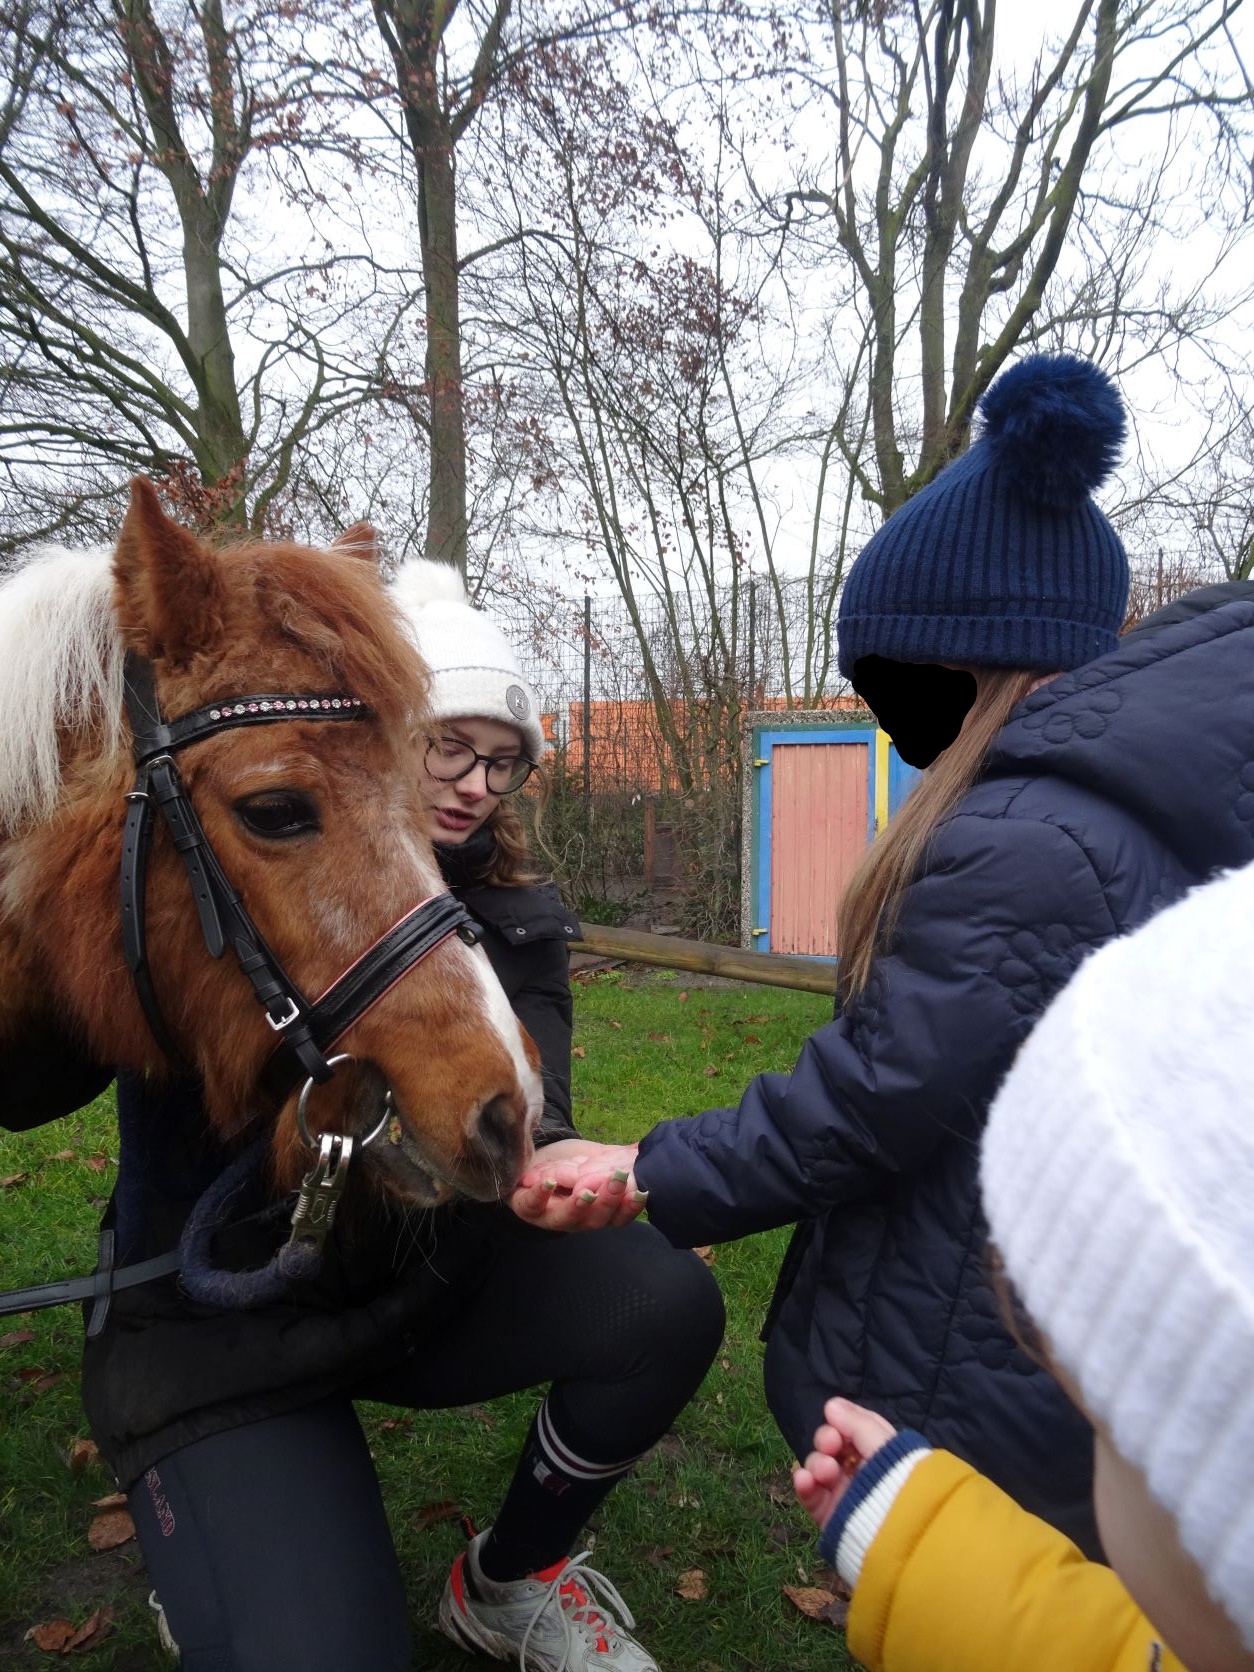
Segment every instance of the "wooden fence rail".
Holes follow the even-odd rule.
[[[834,995],[836,974],[834,964],[801,957],[769,953],[764,954],[688,939],[584,922],[582,939],[571,943],[574,949],[599,955],[662,966],[668,968],[824,994]]]

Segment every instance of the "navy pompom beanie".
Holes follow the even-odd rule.
[[[1110,377],[1090,362],[1071,355],[1034,355],[1013,366],[992,385],[979,406],[982,429],[968,451],[901,507],[873,536],[850,569],[839,604],[839,670],[848,679],[861,656],[875,655],[899,661],[1066,671],[1113,650],[1126,609],[1129,565],[1120,538],[1090,497],[1117,461],[1127,432],[1123,402]]]

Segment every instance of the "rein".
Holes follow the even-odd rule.
[[[182,1270],[186,1291],[208,1304],[242,1307],[266,1304],[297,1280],[315,1275],[357,1142],[364,1148],[388,1125],[391,1092],[375,1128],[361,1140],[338,1133],[310,1134],[304,1115],[312,1086],[326,1082],[347,1055],[327,1055],[339,1039],[413,967],[454,935],[474,946],[482,933],[463,905],[447,892],[422,901],[375,942],[316,999],[308,1000],[265,941],[215,853],[173,759],[177,752],[229,729],[287,721],[354,722],[371,717],[362,700],[346,694],[255,694],[206,705],[172,722],[162,718],[152,664],[131,650],[124,659],[124,702],[132,732],[136,779],[127,796],[120,879],[124,953],[141,1007],[159,1049],[176,1071],[191,1072],[164,1019],[148,954],[145,913],[148,858],[159,811],[186,871],[207,951],[216,960],[229,946],[278,1040],[260,1075],[263,1089],[280,1105],[303,1082],[297,1118],[303,1140],[317,1155],[299,1190],[290,1236],[267,1266],[255,1272],[218,1272],[210,1260],[211,1235],[225,1221],[231,1198],[264,1159],[261,1140],[250,1143],[194,1208],[178,1250],[121,1268],[114,1267],[115,1232],[100,1232],[97,1273],[0,1294],[0,1317],[88,1298],[93,1304],[87,1327],[89,1338],[103,1331],[112,1293]]]

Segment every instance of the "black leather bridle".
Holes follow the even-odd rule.
[[[471,945],[481,937],[478,926],[455,897],[444,892],[422,902],[392,927],[313,1002],[302,993],[265,941],[215,854],[179,774],[174,753],[228,729],[286,721],[355,722],[371,717],[369,709],[356,697],[340,694],[272,694],[237,697],[207,705],[171,722],[162,719],[151,662],[130,650],[124,661],[124,701],[132,732],[137,781],[129,793],[121,859],[121,914],[125,957],[142,1008],[158,1046],[174,1067],[186,1067],[164,1019],[148,957],[144,922],[147,864],[157,809],[162,815],[187,873],[208,953],[217,959],[229,945],[279,1041],[262,1074],[262,1087],[281,1103],[303,1080],[326,1081],[333,1071],[327,1056],[333,1046],[404,974],[454,934]]]
[[[207,951],[218,959],[229,945],[279,1040],[260,1077],[263,1088],[280,1104],[300,1084],[324,1083],[333,1074],[332,1046],[410,969],[454,934],[473,945],[482,933],[460,902],[446,892],[424,900],[392,927],[312,1003],[289,976],[253,921],[208,840],[176,766],[174,753],[226,730],[287,720],[341,722],[367,720],[371,712],[357,697],[340,694],[269,694],[221,700],[168,723],[161,715],[152,665],[131,650],[124,658],[124,702],[132,733],[136,772],[124,828],[121,865],[121,911],[125,959],[151,1032],[173,1068],[188,1068],[164,1020],[148,958],[145,925],[147,862],[159,808],[188,876]],[[0,1317],[79,1300],[90,1301],[89,1338],[103,1331],[113,1294],[181,1271],[193,1297],[236,1306],[261,1304],[316,1269],[357,1142],[352,1136],[322,1132],[316,1145],[302,1123],[302,1134],[318,1156],[299,1191],[290,1240],[256,1273],[198,1271],[199,1291],[190,1286],[188,1233],[199,1215],[206,1222],[197,1235],[207,1245],[220,1213],[260,1145],[255,1139],[197,1204],[177,1250],[121,1268],[114,1266],[116,1233],[108,1226],[99,1233],[97,1272],[0,1294]],[[382,1131],[383,1120],[361,1145]]]

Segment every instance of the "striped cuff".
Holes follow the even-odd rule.
[[[547,1394],[537,1412],[534,1427],[534,1437],[538,1448],[550,1467],[566,1478],[583,1483],[592,1484],[615,1480],[632,1468],[643,1454],[638,1454],[616,1462],[601,1463],[586,1459],[572,1449],[558,1434],[554,1425]]]
[[[916,1465],[932,1449],[918,1432],[906,1429],[899,1432],[859,1469],[820,1536],[820,1554],[852,1588],[857,1584],[867,1552],[884,1523],[899,1492]]]

